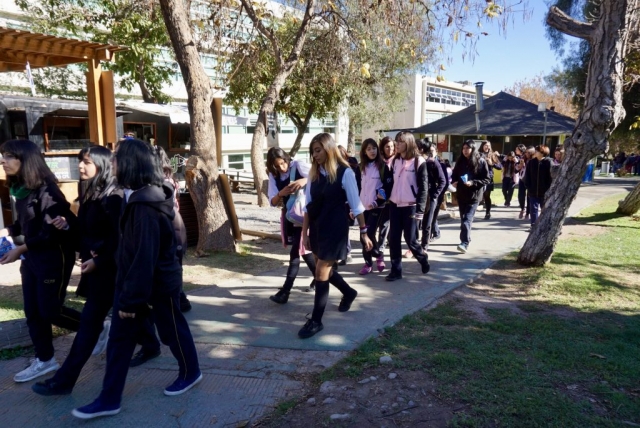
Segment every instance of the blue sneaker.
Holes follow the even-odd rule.
[[[91,419],[104,416],[110,416],[118,414],[121,410],[120,405],[107,405],[103,404],[99,398],[92,403],[82,407],[73,410],[72,413],[75,417],[82,419]]]
[[[193,387],[202,380],[203,376],[200,372],[195,379],[189,380],[184,380],[180,378],[176,379],[173,383],[164,390],[164,394],[168,396],[172,396],[179,395],[187,391]]]

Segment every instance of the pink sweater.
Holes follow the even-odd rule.
[[[366,210],[368,210],[370,205],[374,204],[374,209],[377,205],[377,190],[382,187],[382,184],[379,170],[376,166],[375,162],[371,162],[366,166],[361,178],[361,184],[360,199]]]
[[[394,173],[394,179],[393,188],[391,193],[390,200],[398,206],[403,207],[415,205],[418,192],[416,164],[414,158],[406,160],[398,158],[393,161],[392,165]],[[418,167],[424,163],[425,159],[421,156],[418,156]]]

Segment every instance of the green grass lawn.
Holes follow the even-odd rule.
[[[492,269],[504,273],[505,280],[489,284],[497,294],[506,292],[519,296],[512,302],[515,309],[485,309],[486,319],[480,319],[464,309],[460,300],[451,299],[429,311],[423,311],[406,317],[380,337],[368,341],[342,364],[343,369],[331,369],[322,375],[323,380],[338,376],[361,377],[368,367],[377,366],[380,355],[391,355],[397,369],[426,371],[437,381],[439,397],[445,402],[462,403],[464,410],[457,412],[452,424],[456,426],[550,426],[561,427],[640,426],[640,266],[640,223],[636,219],[615,215],[619,195],[615,195],[583,211],[572,224],[596,226],[590,233],[567,237],[559,242],[551,262],[543,268],[523,269],[515,264],[515,253],[502,261]]]

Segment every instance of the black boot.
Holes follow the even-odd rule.
[[[356,290],[349,286],[341,275],[334,271],[331,275],[329,279],[329,283],[335,286],[343,295],[342,299],[339,306],[339,312],[345,312],[349,310],[358,293]]]

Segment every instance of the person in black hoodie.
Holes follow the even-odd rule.
[[[29,140],[9,140],[0,147],[1,158],[0,162],[7,176],[7,183],[10,187],[10,194],[15,198],[16,222],[0,231],[0,237],[24,237],[24,242],[0,257],[0,265],[11,263],[21,259],[21,274],[24,308],[29,334],[35,348],[35,357],[29,366],[14,376],[14,382],[26,382],[58,369],[59,365],[54,357],[52,324],[74,331],[79,329],[80,313],[64,306],[67,287],[75,260],[75,253],[70,236],[71,230],[58,230],[51,222],[60,215],[70,219],[75,217],[67,201],[57,185],[57,179],[46,164],[37,145]]]
[[[80,327],[65,362],[53,377],[32,386],[33,391],[44,396],[70,394],[75,385],[83,367],[91,355],[103,352],[107,343],[110,321],[104,321],[113,303],[116,274],[115,254],[118,243],[118,222],[124,193],[118,186],[112,174],[111,161],[112,152],[104,147],[95,145],[81,150],[78,156],[80,180],[79,187],[79,204],[78,219],[73,228],[74,241],[82,262],[80,282],[76,294],[87,298],[82,312]],[[60,230],[66,229],[68,224],[67,219],[58,216],[52,223]]]
[[[466,253],[471,240],[470,233],[475,213],[480,199],[483,195],[483,191],[485,186],[490,183],[488,164],[480,155],[473,140],[468,140],[463,144],[461,153],[452,172],[452,184],[457,190],[457,194],[461,223],[460,243],[456,248],[462,253]]]
[[[418,140],[416,143],[422,155],[426,157],[426,163],[428,179],[428,196],[427,207],[424,218],[421,225],[422,233],[421,246],[426,253],[432,234],[432,227],[434,223],[434,218],[436,211],[442,201],[441,196],[444,196],[444,190],[448,183],[444,172],[440,163],[435,157],[435,144],[426,139],[424,140]]]
[[[483,197],[486,212],[485,219],[488,220],[492,217],[490,213],[492,204],[491,197],[491,193],[494,189],[494,169],[501,170],[502,168],[498,152],[493,152],[492,150],[490,141],[486,140],[480,145],[480,154],[484,159],[488,165],[489,177],[490,181],[485,187]]]
[[[527,164],[524,180],[529,195],[530,209],[530,219],[532,228],[538,217],[539,209],[544,206],[544,199],[547,191],[551,185],[551,161],[549,157],[549,148],[543,145],[539,145],[535,147],[535,152],[534,156]]]
[[[167,345],[178,362],[179,370],[177,379],[163,391],[170,396],[181,394],[191,388],[202,379],[196,350],[188,324],[181,312],[179,295],[182,281],[182,271],[177,254],[177,242],[172,222],[174,213],[173,204],[173,189],[163,183],[164,179],[160,163],[153,147],[138,139],[126,139],[120,143],[114,157],[113,166],[119,184],[124,188],[125,206],[120,221],[120,240],[116,256],[117,272],[112,324],[108,342],[106,371],[101,392],[97,399],[85,406],[73,410],[72,415],[84,419],[118,414],[120,410],[122,395],[130,361],[136,345],[136,339],[146,317],[153,316],[161,341]]]

